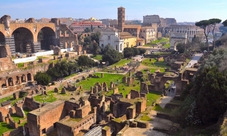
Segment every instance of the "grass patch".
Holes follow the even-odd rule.
[[[88,78],[85,80],[83,80],[76,85],[78,86],[82,86],[82,88],[86,90],[90,90],[90,87],[96,85],[94,84],[98,82],[101,83],[106,82],[106,83],[108,86],[109,87],[111,81],[116,83],[116,81],[122,82],[121,81],[123,77],[123,75],[117,74],[109,74],[105,73],[103,78],[101,78],[101,74],[102,73],[96,73],[96,76],[97,74],[100,78]]]
[[[124,98],[125,96],[126,98],[127,93],[128,95],[130,91],[133,90],[140,91],[140,85],[138,80],[134,80],[134,85],[128,86],[126,85],[128,84],[122,84],[124,83],[119,84],[118,87],[119,93],[122,93]]]
[[[143,66],[144,65],[150,67],[148,68],[142,72],[145,73],[147,72],[145,71],[150,71],[148,72],[153,73],[157,70],[158,70],[162,73],[165,72],[165,68],[169,68],[168,67],[164,61],[163,60],[161,61],[157,61],[156,59],[152,58],[148,58],[142,61]]]
[[[18,68],[23,68],[24,67],[24,63],[19,63],[17,64]]]
[[[131,61],[131,59],[121,59],[120,61],[110,66],[111,67],[116,67],[114,66],[120,67],[125,65]]]
[[[163,46],[163,47],[167,49],[170,48],[170,43],[168,43]]]
[[[171,109],[162,108],[159,104],[157,104],[151,109],[153,110],[166,113],[171,113]]]
[[[12,131],[14,129],[12,128],[7,124],[4,122],[0,122],[0,135],[1,135],[6,132],[8,131]]]
[[[145,121],[152,121],[152,120],[147,114],[143,114],[141,118],[140,119],[140,120]]]
[[[15,122],[15,123],[19,123],[19,120],[22,119],[24,121],[20,124],[18,125],[20,126],[24,126],[24,124],[28,121],[24,118],[20,117],[15,114],[11,114],[11,116]]]
[[[92,58],[93,58],[100,61],[102,60],[102,55],[95,55],[97,56],[92,56]]]
[[[0,103],[8,101],[11,101],[11,105],[13,105],[18,101],[22,99],[23,98],[20,98],[16,100],[14,100],[13,95],[10,95],[10,96],[0,99]]]
[[[42,103],[47,102],[53,102],[57,100],[56,96],[55,98],[52,91],[47,92],[48,95],[41,95],[43,94],[35,96],[34,99],[35,101],[40,102],[44,102]]]
[[[143,46],[153,46],[151,47],[156,46],[159,44],[162,44],[164,48],[170,48],[170,45],[169,38],[164,38],[163,36],[163,38],[155,40]]]
[[[157,102],[155,101],[161,97],[161,92],[151,92],[153,93],[149,93],[145,96],[147,97],[147,101],[146,105],[149,106],[151,106],[153,102]]]

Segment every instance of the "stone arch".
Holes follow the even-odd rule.
[[[13,79],[14,78],[10,77],[8,79],[8,84],[9,86],[13,86],[14,84],[13,83]]]
[[[31,73],[28,73],[27,76],[27,81],[31,81],[32,80],[32,76]]]
[[[3,45],[5,45],[5,36],[0,30],[0,46]]]
[[[16,76],[16,80],[15,84],[20,84],[20,77],[18,76]]]
[[[7,57],[7,53],[5,43],[5,38],[4,34],[0,31],[0,58],[2,58]]]
[[[14,36],[15,46],[15,52],[27,53],[31,53],[34,52],[33,37],[34,37],[32,32],[28,29],[24,27],[20,27],[16,29],[15,29],[12,34],[13,38]]]
[[[6,88],[6,86],[7,88],[6,83],[2,83],[1,87],[4,88]]]
[[[1,86],[1,88],[7,88],[7,84],[8,80],[6,79],[2,79],[0,80]]]
[[[55,31],[51,28],[49,27],[43,27],[38,33],[37,39],[39,40],[37,41],[41,43],[41,50],[50,50],[53,48],[50,46],[54,45],[55,47],[57,44]]]
[[[183,43],[179,41],[176,41],[174,44],[174,48],[173,48],[176,52],[177,50],[177,46],[179,43]]]
[[[176,43],[187,43],[187,33],[182,33],[184,34],[180,33],[171,33],[170,40],[170,49],[176,50]]]
[[[167,77],[163,76],[161,79],[159,86],[160,89],[163,89],[162,91],[164,91],[164,87],[165,83],[169,80],[172,80],[176,86],[176,92],[181,92],[182,87],[181,83],[181,79],[180,76],[176,77],[177,76],[173,77]]]
[[[22,84],[24,82],[26,82],[26,78],[25,74],[22,74],[21,79]]]

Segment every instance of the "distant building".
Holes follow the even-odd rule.
[[[155,23],[156,24],[161,27],[164,27],[172,25],[177,25],[176,19],[174,18],[160,18],[159,15],[145,15],[147,16],[143,16],[143,25],[146,26],[150,26]]]
[[[96,28],[103,28],[107,26],[103,24],[102,25],[102,21],[97,20],[94,18],[90,18],[89,20],[79,21],[74,21],[70,26],[70,27],[74,33],[80,33],[84,32],[84,29],[89,28],[90,30]]]
[[[159,15],[145,15],[147,16],[143,16],[143,25],[146,26],[150,26],[154,23],[155,23],[159,25],[161,24],[161,21]]]
[[[116,28],[118,28],[118,20],[116,19],[100,19],[100,22],[101,20],[104,25]]]
[[[159,26],[158,31],[162,33],[163,36],[165,36],[169,37],[171,33],[187,34],[188,39],[190,42],[195,35],[198,37],[203,37],[204,33],[203,35],[203,29],[200,28],[200,27],[189,25],[172,25],[168,27],[160,27]]]
[[[102,49],[103,48],[108,45],[110,45],[115,49],[120,52],[122,52],[124,48],[124,40],[122,39],[120,39],[120,35],[117,29],[111,28],[107,27],[109,28],[102,29],[100,38],[99,43],[99,45]]]
[[[157,39],[157,27],[155,28],[156,27],[152,27],[146,26],[148,27],[141,27],[140,33],[139,37],[144,39],[145,40],[145,44],[150,43],[152,41]]]
[[[128,32],[134,36],[139,37],[141,26],[142,25],[125,25],[123,30],[125,31],[123,32]]]
[[[124,48],[129,47],[139,46],[144,44],[144,40],[135,36],[134,36],[127,32],[119,32],[119,30],[113,28],[109,28],[103,29],[102,28],[101,35],[99,42],[99,46],[102,48],[104,48],[108,45],[112,46],[113,48],[119,52],[123,52]]]
[[[134,36],[127,32],[120,32],[120,39],[123,39],[124,41],[124,48],[128,48],[137,46],[138,44],[138,46],[143,44],[143,41],[140,41],[141,39]]]

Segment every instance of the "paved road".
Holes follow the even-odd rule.
[[[197,55],[196,53],[192,59],[185,68],[191,68],[191,66],[192,66],[199,61],[203,54],[201,53],[197,53]]]

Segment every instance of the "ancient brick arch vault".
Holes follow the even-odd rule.
[[[185,79],[186,80],[182,79],[182,74],[180,74],[177,76],[164,76],[164,73],[157,73],[153,74],[149,74],[149,80],[151,83],[152,84],[152,88],[150,89],[157,91],[161,91],[163,92],[165,87],[164,86],[165,83],[169,80],[175,81],[174,82],[174,83],[176,86],[176,94],[181,94],[182,89],[186,86],[187,83],[188,85],[188,81],[189,80]]]
[[[56,29],[55,23],[36,23],[34,20],[30,19],[26,21],[23,23],[10,23],[10,19],[11,17],[7,15],[4,15],[0,20],[0,46],[9,45],[11,53],[12,54],[17,53],[15,52],[30,53],[37,52],[40,50],[49,50],[51,49],[51,45],[58,45],[59,47],[59,38],[57,34]]]

